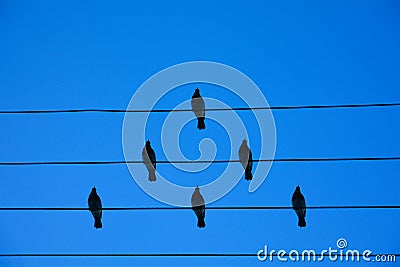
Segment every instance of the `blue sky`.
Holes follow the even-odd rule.
[[[164,2],[134,3],[130,1],[64,1],[3,1],[0,6],[0,110],[92,108],[126,109],[133,94],[144,81],[160,70],[179,63],[197,60],[215,61],[232,66],[249,76],[260,88],[271,106],[290,105],[395,102],[400,100],[400,52],[399,3],[395,1],[312,1],[240,2],[236,1]],[[255,253],[266,245],[274,249],[324,249],[335,246],[337,238],[346,238],[351,249],[369,249],[376,253],[400,253],[399,210],[308,210],[306,229],[298,229],[296,216],[292,210],[270,211],[207,211],[205,230],[197,229],[193,211],[180,211],[103,212],[103,230],[93,229],[93,219],[88,211],[20,212],[0,211],[0,253],[231,253]],[[218,206],[288,205],[296,185],[300,184],[308,205],[398,205],[400,200],[398,175],[400,168],[399,162],[274,163],[264,184],[255,193],[249,194],[244,179],[227,195],[211,205]],[[277,136],[276,157],[316,157],[399,156],[399,108],[367,108],[365,109],[273,111]],[[0,115],[0,161],[56,161],[123,160],[122,139],[123,114],[89,114]],[[143,192],[133,180],[126,165],[107,166],[0,166],[0,207],[7,207],[86,207],[90,190],[95,184],[105,207],[126,206],[164,206]],[[253,258],[0,258],[1,266],[172,266],[258,266],[279,264],[275,262],[261,262]],[[199,142],[203,138],[212,138],[218,147],[217,159],[224,159],[228,153],[225,149],[226,133],[211,123],[206,131],[198,134],[192,121],[182,132],[180,143]],[[208,168],[203,176],[186,174],[162,165],[160,170],[182,184],[194,185],[185,178],[192,177],[194,183],[208,183],[224,166],[220,165]],[[216,97],[239,106],[239,101],[212,86],[204,86],[202,96]],[[191,97],[192,90],[187,89],[187,95],[171,96],[159,103],[160,108],[170,108]],[[157,126],[152,137],[157,156],[163,158]],[[188,158],[196,158],[199,154],[197,147],[181,146]],[[249,120],[250,136],[258,131]],[[163,121],[162,115],[154,115],[155,124]],[[256,140],[251,145],[255,152],[259,144]],[[341,264],[324,261],[324,266]]]

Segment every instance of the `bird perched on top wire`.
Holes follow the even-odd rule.
[[[89,210],[90,210],[94,218],[94,227],[97,229],[102,228],[102,220],[101,222],[102,214],[102,205],[101,200],[96,191],[96,187],[93,187],[89,196],[88,201]]]
[[[192,110],[195,114],[197,118],[198,121],[197,128],[201,130],[206,128],[205,123],[205,106],[204,101],[200,94],[200,90],[197,88],[196,88],[191,101]]]
[[[252,180],[252,168],[253,164],[252,153],[250,149],[247,144],[247,140],[243,140],[241,145],[239,149],[238,156],[239,154],[239,160],[245,170],[245,180]]]
[[[149,140],[147,140],[145,145],[142,151],[142,158],[145,165],[149,173],[148,180],[152,182],[152,181],[156,181],[156,177],[155,173],[156,167],[156,156],[154,151],[152,148]]]
[[[305,227],[306,225],[305,217],[306,215],[306,206],[305,199],[303,195],[300,190],[300,186],[297,186],[294,193],[293,192],[292,201],[292,205],[298,217],[298,226],[301,227]]]
[[[205,222],[205,202],[203,197],[200,192],[199,187],[197,186],[194,191],[191,198],[192,209],[195,213],[197,217],[198,220],[197,227],[202,228],[206,227]]]

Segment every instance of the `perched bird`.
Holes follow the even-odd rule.
[[[154,151],[152,148],[149,140],[147,140],[145,145],[142,151],[142,158],[145,165],[149,173],[148,180],[151,181],[156,181],[155,171],[156,169],[156,156]]]
[[[201,130],[204,129],[205,129],[205,121],[204,123],[205,117],[205,106],[204,101],[200,94],[200,91],[197,87],[192,97],[191,103],[192,109],[196,116],[198,121],[197,128]]]
[[[247,140],[243,140],[241,145],[239,149],[238,156],[239,154],[239,160],[245,170],[245,179],[248,180],[252,180],[252,168],[253,162],[252,157],[252,153],[247,144]]]
[[[306,215],[306,206],[305,199],[303,195],[300,190],[300,186],[297,186],[295,192],[293,193],[292,200],[292,205],[298,217],[298,226],[301,227],[305,227],[306,225],[305,217]]]
[[[195,189],[191,199],[192,208],[196,215],[198,219],[197,227],[202,228],[206,227],[205,226],[205,202],[203,196],[202,196],[198,187],[198,185]]]
[[[102,228],[102,224],[101,220],[102,216],[102,205],[101,200],[96,191],[96,189],[97,188],[93,187],[89,196],[88,201],[89,210],[90,210],[94,218],[95,222],[94,221],[94,226],[96,229],[101,228]]]

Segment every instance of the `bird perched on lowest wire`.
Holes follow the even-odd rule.
[[[239,160],[245,170],[245,180],[252,180],[252,168],[253,164],[252,153],[250,149],[247,144],[247,140],[244,139],[239,149],[238,156],[239,154]]]
[[[198,121],[197,128],[201,130],[206,128],[205,125],[205,106],[204,101],[200,94],[200,90],[197,88],[196,88],[191,101],[192,110],[195,114],[197,118]]]
[[[205,202],[203,197],[200,192],[198,185],[195,189],[191,199],[192,208],[196,215],[198,220],[197,227],[202,228],[206,227],[205,222]]]
[[[101,222],[102,214],[102,205],[101,200],[96,191],[96,187],[93,187],[89,196],[88,201],[89,210],[90,210],[94,218],[94,227],[97,229],[102,228],[102,220]]]
[[[142,151],[142,158],[145,165],[149,173],[148,180],[152,182],[152,181],[156,181],[156,177],[155,173],[156,167],[156,156],[154,151],[152,148],[149,140],[147,140],[145,145]]]
[[[303,195],[300,190],[300,186],[297,186],[295,192],[293,193],[292,200],[292,205],[298,217],[298,226],[301,227],[305,227],[306,225],[305,217],[306,215],[306,206],[305,199]]]

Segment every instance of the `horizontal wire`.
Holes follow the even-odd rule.
[[[341,161],[387,161],[400,160],[400,157],[395,156],[391,157],[354,157],[332,158],[289,158],[267,159],[254,159],[253,162],[318,162]],[[130,160],[126,161],[49,161],[27,162],[0,162],[0,166],[3,165],[7,165],[11,166],[16,165],[93,165],[116,164],[142,164],[145,162],[141,160]],[[179,160],[173,161],[168,161],[163,160],[155,162],[158,164],[167,164],[171,163],[182,164],[188,164],[211,163],[218,163],[241,162],[238,160],[191,160],[183,161]]]
[[[73,207],[0,207],[0,211],[84,211],[89,210],[89,208]],[[340,206],[312,206],[306,208],[308,209],[400,209],[400,205],[344,205]],[[235,206],[228,206],[214,207],[210,206],[212,207],[207,207],[207,210],[290,210],[294,208],[291,206]],[[190,207],[109,207],[105,207],[101,210],[120,211],[131,211],[154,210],[184,210],[193,209]]]
[[[36,253],[1,253],[0,257],[256,257],[259,255],[256,253]],[[335,256],[339,257],[342,255],[335,253],[336,254],[320,253],[315,253],[310,256],[311,258],[315,256],[316,257],[335,257]],[[378,254],[369,254],[368,257],[385,256],[393,256],[397,257],[400,256],[400,253],[382,253]],[[285,258],[289,257],[288,252],[285,256],[280,256]],[[276,257],[279,255],[273,254],[272,257]],[[362,253],[360,253],[359,257],[362,258]],[[299,255],[299,259],[301,259],[302,255]],[[343,258],[347,257],[344,253]],[[269,253],[268,257],[272,256]],[[308,258],[307,254],[304,256]],[[296,257],[293,254],[292,257]]]
[[[235,111],[256,110],[283,110],[306,109],[321,109],[344,108],[354,108],[377,107],[389,107],[400,106],[400,103],[372,103],[370,104],[349,104],[327,105],[313,105],[291,106],[260,107],[247,107],[225,108],[207,108],[206,111],[227,111],[231,110]],[[85,112],[112,113],[158,113],[181,112],[192,112],[192,109],[157,109],[151,110],[147,109],[137,110],[113,109],[61,109],[57,110],[20,110],[8,111],[4,110],[0,111],[0,114],[34,114],[57,113],[81,113]]]

